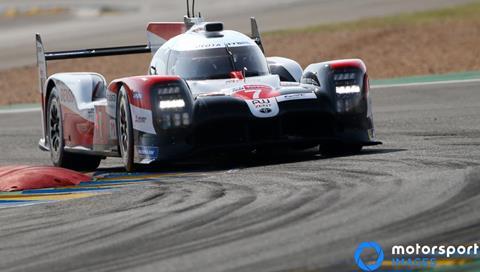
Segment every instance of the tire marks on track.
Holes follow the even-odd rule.
[[[97,173],[92,175],[92,181],[82,183],[77,186],[73,186],[32,190],[28,190],[17,192],[0,192],[0,208],[8,208],[19,207],[63,201],[91,197],[100,194],[110,193],[114,190],[137,183],[144,182],[149,182],[175,178],[190,177],[204,174],[206,173],[194,173],[196,172],[186,173],[179,172],[177,173],[135,173],[131,174],[123,173]]]

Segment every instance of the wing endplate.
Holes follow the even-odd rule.
[[[261,36],[259,31],[257,22],[255,18],[253,17],[251,17],[251,37],[255,42],[261,49],[264,54],[265,52],[263,45]]]
[[[166,42],[170,39],[185,32],[187,28],[184,22],[150,22],[147,27],[147,35],[148,43],[152,53],[153,54]]]

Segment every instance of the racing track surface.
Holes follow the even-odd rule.
[[[480,143],[480,83],[463,83],[458,84],[372,89],[378,137],[385,142],[383,146],[367,149],[360,155],[335,158],[323,158],[310,151],[290,154],[281,159],[258,158],[254,161],[208,164],[204,162],[177,166],[167,170],[187,174],[183,176],[162,177],[155,181],[126,186],[116,191],[87,198],[16,208],[0,208],[0,271],[298,271],[309,271],[321,268],[325,271],[354,270],[353,253],[359,242],[372,240],[380,242],[385,248],[390,245],[423,242],[455,244],[477,242],[480,222],[480,151],[478,147]],[[47,163],[47,155],[34,149],[39,133],[36,113],[0,115],[0,147],[2,151],[1,163]]]

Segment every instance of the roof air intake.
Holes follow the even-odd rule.
[[[219,22],[213,22],[211,23],[206,23],[205,26],[205,31],[208,32],[218,32],[223,31],[224,27],[223,28],[223,23]]]

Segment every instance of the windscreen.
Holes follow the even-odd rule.
[[[267,62],[263,54],[259,48],[255,46],[242,46],[240,47],[232,47],[205,49],[190,51],[172,51],[168,63],[168,71],[170,75],[178,75],[185,79],[190,80],[222,79],[229,78],[232,71],[242,71],[246,68],[246,77],[269,75]]]

